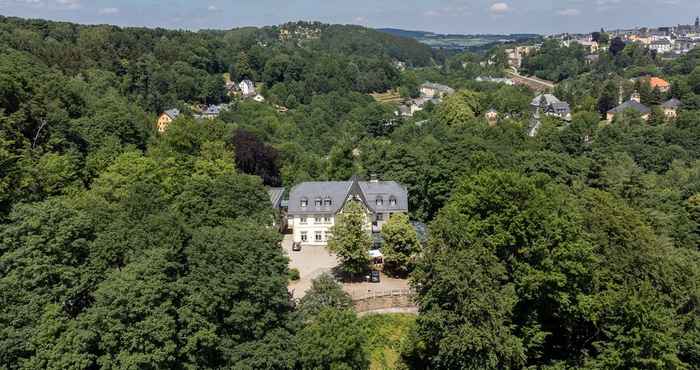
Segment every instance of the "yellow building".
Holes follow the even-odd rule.
[[[177,109],[171,109],[162,113],[159,117],[156,124],[159,133],[164,133],[167,129],[168,125],[173,121],[180,115],[180,111]]]

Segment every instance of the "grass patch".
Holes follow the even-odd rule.
[[[365,347],[370,356],[370,370],[382,370],[397,369],[400,364],[400,348],[402,339],[406,337],[410,329],[415,323],[416,316],[409,314],[376,314],[365,316],[359,319],[362,325],[368,333],[368,340]]]

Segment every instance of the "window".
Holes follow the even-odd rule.
[[[323,235],[323,240],[326,241],[327,241],[329,236],[329,232],[324,232]]]
[[[306,224],[307,222],[307,218],[305,217],[300,217],[300,224]]]
[[[321,218],[320,216],[316,216],[314,219],[314,223],[316,224],[320,224],[322,219]]]
[[[315,234],[315,241],[317,242],[321,242],[322,240],[322,232],[320,231],[316,231]]]
[[[324,206],[329,207],[332,205],[332,200],[329,198],[325,198],[324,201]]]
[[[396,198],[395,197],[391,197],[389,201],[391,207],[392,206],[396,206],[397,202]]]
[[[304,208],[308,206],[308,199],[304,198],[302,198],[300,202],[301,207]]]
[[[383,198],[381,197],[377,197],[376,200],[376,205],[378,206],[382,206],[383,204]]]
[[[383,221],[384,217],[382,216],[385,216],[381,213],[377,213],[376,216],[376,220],[379,221]]]
[[[323,222],[326,224],[330,224],[331,222],[331,218],[327,216],[325,218],[324,216]]]
[[[321,207],[322,205],[322,200],[320,198],[316,198],[318,199],[315,199],[315,206],[317,207]]]
[[[307,233],[306,231],[302,231],[301,234],[301,240],[302,242],[306,242],[308,239]]]

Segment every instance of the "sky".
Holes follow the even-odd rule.
[[[693,23],[696,16],[700,14],[700,0],[425,0],[419,1],[397,0],[153,0],[0,0],[0,15],[68,21],[89,24],[111,24],[126,26],[164,27],[174,29],[227,29],[245,26],[265,26],[300,20],[320,21],[326,23],[357,24],[376,28],[387,27],[448,33],[495,33],[499,34],[518,33],[535,33],[548,34],[564,32],[587,32],[604,29],[647,27]]]

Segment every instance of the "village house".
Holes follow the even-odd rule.
[[[556,117],[566,121],[571,121],[571,112],[570,105],[566,102],[561,101],[555,96],[551,94],[540,94],[533,99],[530,104],[536,114],[540,115],[543,114],[549,116]]]
[[[675,98],[672,98],[661,105],[662,110],[663,109],[665,117],[668,119],[675,119],[677,116],[677,112],[680,107],[681,107],[682,103],[681,101]]]
[[[366,212],[366,229],[368,233],[375,234],[379,232],[384,224],[393,213],[408,213],[408,193],[405,187],[394,181],[380,181],[373,177],[370,181],[360,181],[355,177],[348,181],[304,182],[292,188],[289,195],[287,223],[293,234],[293,241],[302,245],[319,246],[325,246],[331,235],[331,230],[347,201],[354,200],[361,202]]]
[[[456,91],[448,86],[440,84],[430,82],[426,82],[420,86],[420,90],[421,96],[428,98],[440,98],[451,95]]]
[[[591,39],[579,39],[575,40],[572,40],[571,43],[577,43],[585,48],[588,53],[597,53],[599,50],[599,46],[598,42],[590,40]]]
[[[653,40],[648,46],[650,50],[654,50],[658,52],[656,53],[663,54],[668,53],[672,51],[673,47],[673,42],[668,39],[664,38],[660,38],[660,39]]]
[[[248,79],[244,79],[246,80],[242,80],[239,84],[239,89],[242,95],[242,96],[246,97],[255,96],[256,94],[255,86],[253,82]]]
[[[170,109],[162,113],[159,117],[156,124],[159,133],[164,133],[167,129],[170,123],[176,119],[180,115],[180,111],[177,109]]]
[[[497,111],[493,109],[489,109],[485,114],[485,118],[486,118],[490,126],[494,127],[498,119],[498,113]]]
[[[616,107],[612,109],[607,112],[607,121],[612,122],[616,114],[622,113],[629,110],[639,113],[641,117],[644,121],[648,120],[652,109],[641,103],[641,96],[636,92],[634,92],[629,100]]]

